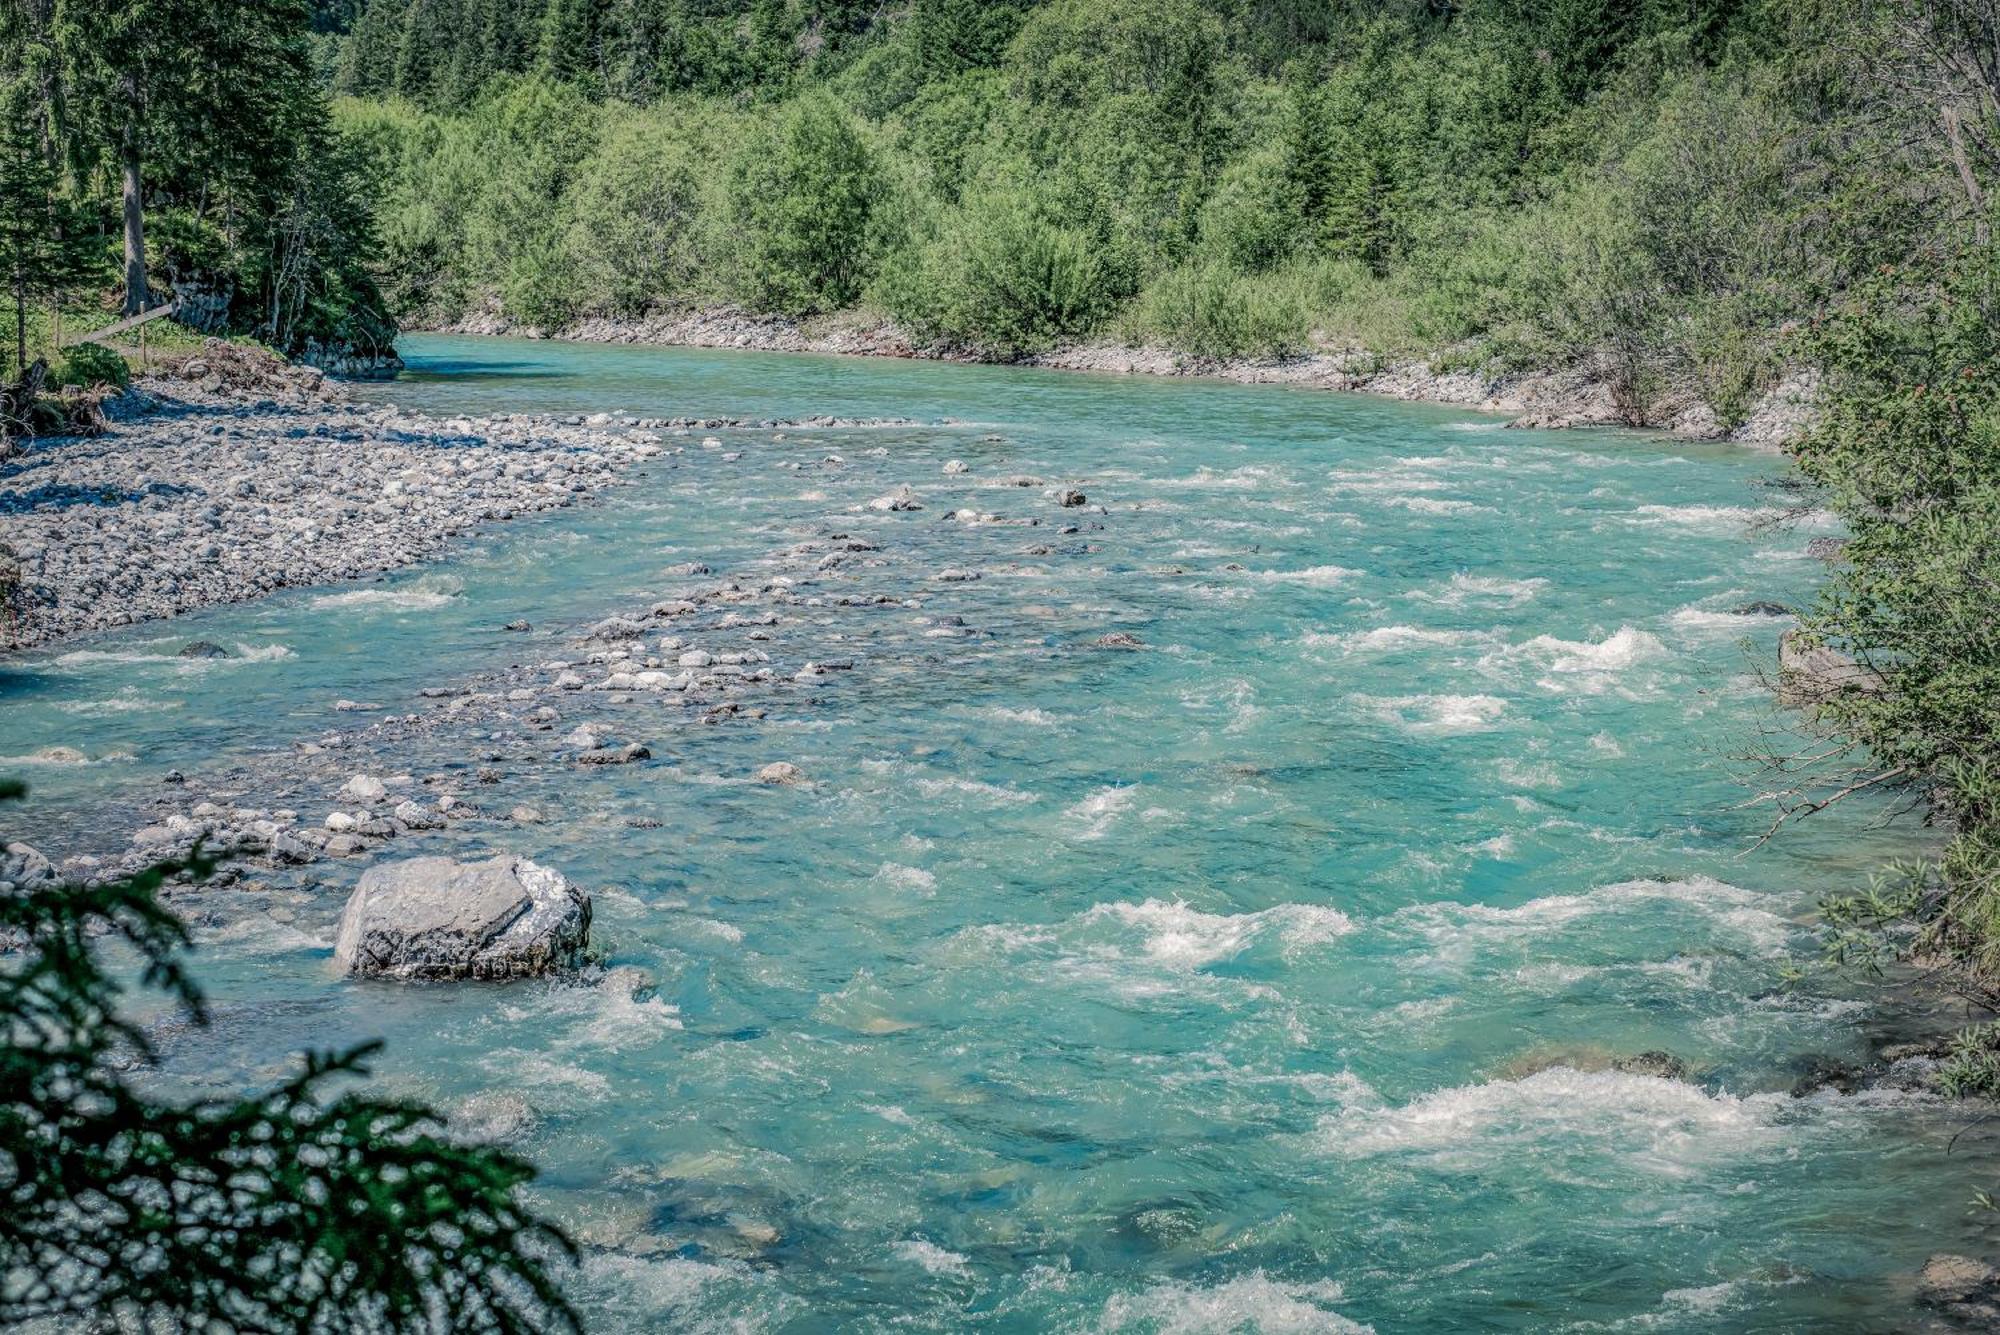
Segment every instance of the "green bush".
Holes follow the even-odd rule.
[[[69,387],[88,388],[106,384],[124,388],[130,384],[130,369],[125,359],[115,350],[92,343],[78,343],[65,349],[52,360],[47,384],[52,388]]]
[[[1188,265],[1159,277],[1141,294],[1130,323],[1143,341],[1158,343],[1199,356],[1289,356],[1310,350],[1313,319],[1311,281],[1297,270],[1257,275],[1242,275],[1220,264]]]
[[[565,268],[574,276],[573,302],[582,309],[622,315],[638,315],[656,303],[686,299],[703,290],[712,267],[702,245],[710,205],[703,176],[702,146],[687,138],[674,137],[651,115],[628,119],[607,134],[594,155],[579,168],[577,181],[563,200]]]
[[[837,102],[822,94],[808,94],[794,101],[754,132],[736,156],[730,184],[730,202],[740,248],[737,258],[739,289],[755,308],[798,316],[844,307],[858,299],[872,268],[876,239],[871,223],[881,185],[873,151],[850,116]]]
[[[994,353],[1011,356],[1042,350],[1062,339],[1085,334],[1097,328],[1130,292],[1130,271],[1120,266],[1100,235],[1061,222],[1045,200],[1028,190],[1004,188],[982,192],[942,218],[940,238],[916,261],[921,277],[901,284],[889,299],[892,310],[921,330]]]

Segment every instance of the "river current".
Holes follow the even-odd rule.
[[[854,663],[752,716],[705,724],[657,701],[628,705],[623,730],[653,747],[651,763],[584,771],[508,765],[510,737],[480,755],[412,754],[407,765],[496,764],[495,809],[532,802],[547,822],[470,821],[425,839],[421,852],[530,854],[594,891],[597,946],[651,986],[359,986],[330,977],[331,924],[360,863],[316,864],[317,892],[205,923],[197,959],[218,1023],[167,1046],[175,1078],[216,1092],[277,1073],[296,1049],[385,1036],[380,1084],[447,1105],[496,1089],[525,1097],[539,1200],[587,1244],[577,1295],[596,1330],[1866,1330],[1896,1327],[1911,1310],[1898,1282],[1934,1250],[1977,1250],[1985,1225],[1965,1207],[1980,1179],[1949,1107],[1917,1094],[1790,1095],[1815,1059],[1861,1059],[1877,1001],[1858,984],[1784,985],[1784,966],[1812,950],[1811,907],[1905,846],[1870,810],[1834,810],[1764,843],[1732,760],[1778,720],[1758,676],[1788,619],[1732,609],[1807,598],[1821,574],[1801,527],[1766,526],[1790,500],[1773,457],[1633,433],[1509,431],[1478,413],[1286,389],[901,362],[412,336],[405,380],[365,392],[429,411],[904,417],[931,425],[701,432],[593,505],[489,528],[446,561],[363,585],[296,591],[25,657],[5,672],[0,749],[35,787],[26,834],[56,855],[125,820],[168,770],[226,769],[375,719],[336,700],[413,709],[420,690],[548,656],[593,620],[652,600],[683,561],[753,581],[793,546],[847,533],[875,546],[854,577],[882,603],[806,606],[758,643],[784,668],[842,657]],[[1652,1050],[1686,1062],[1685,1082],[1613,1067]],[[797,764],[811,784],[776,788],[749,779],[773,760]],[[82,749],[86,766],[21,763],[53,743]],[[175,659],[193,637],[232,646],[230,660]],[[863,508],[908,483],[921,511]]]

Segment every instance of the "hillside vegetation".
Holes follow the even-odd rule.
[[[1790,356],[1781,335],[1885,259],[1942,254],[1971,210],[1936,111],[1881,76],[1901,55],[1893,13],[1841,0],[1598,0],[1324,3],[1223,0],[729,4],[657,0],[373,0],[321,55],[339,94],[338,121],[386,182],[379,212],[389,295],[399,310],[432,322],[490,309],[542,327],[723,303],[799,317],[857,307],[894,318],[918,337],[1004,355],[1097,335],[1211,355],[1282,354],[1322,345],[1501,367],[1593,364],[1637,421],[1661,395],[1698,395],[1731,421]]]

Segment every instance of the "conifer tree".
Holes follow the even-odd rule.
[[[84,278],[91,269],[91,249],[73,208],[60,197],[58,176],[45,151],[46,136],[36,97],[24,78],[0,85],[0,277],[14,305],[14,364],[23,373],[27,364],[27,311],[32,301],[53,301],[63,288]]]
[[[140,985],[166,993],[186,1021],[206,1024],[203,997],[184,967],[188,928],[156,896],[170,876],[205,876],[214,866],[199,851],[131,878],[84,886],[63,884],[45,870],[0,891],[0,932],[23,947],[0,977],[0,1200],[0,1326],[58,1329],[217,1330],[270,1333],[338,1330],[512,1332],[577,1329],[577,1318],[553,1280],[552,1263],[574,1250],[564,1235],[523,1208],[516,1194],[534,1170],[513,1154],[454,1142],[431,1111],[418,1104],[372,1098],[350,1087],[378,1045],[309,1055],[293,1079],[247,1098],[178,1103],[152,1096],[127,1073],[156,1057],[144,1029],[120,1013],[125,986],[99,959],[100,941],[112,936],[137,959]],[[7,782],[0,800],[20,797],[22,786]]]

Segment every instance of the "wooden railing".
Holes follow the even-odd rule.
[[[68,346],[84,342],[103,342],[114,336],[173,313],[179,309],[179,298],[154,308],[126,318],[112,325],[80,334],[68,339],[59,340],[59,346]]]

